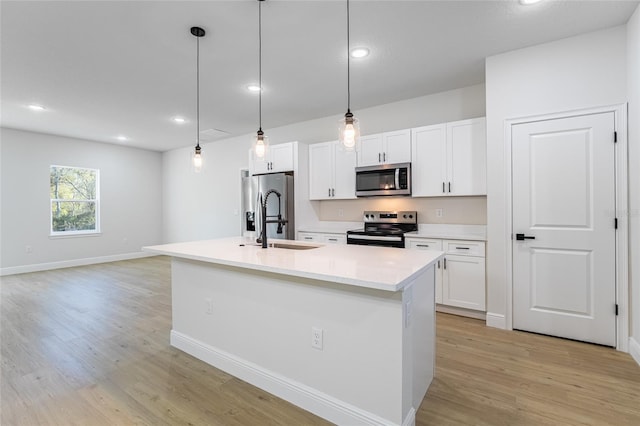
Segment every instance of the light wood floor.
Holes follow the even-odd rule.
[[[171,317],[170,302],[170,264],[167,258],[157,257],[130,261],[3,277],[1,284],[1,355],[0,424],[5,425],[311,425],[323,425],[327,422],[168,346]],[[489,329],[480,321],[438,313],[436,376],[417,414],[417,425],[640,425],[640,367],[627,355],[607,348],[525,333]]]

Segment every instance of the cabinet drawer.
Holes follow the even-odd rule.
[[[451,254],[475,256],[485,257],[485,242],[473,241],[451,240],[445,240],[443,249],[446,253]]]
[[[327,243],[328,244],[346,244],[346,235],[338,234],[323,234],[323,242]]]
[[[298,235],[298,240],[312,242],[322,242],[322,234],[310,233],[305,233],[299,232]]]
[[[412,239],[408,238],[404,241],[406,242],[406,247],[412,249],[431,250],[435,250],[442,251],[442,240],[426,239]]]

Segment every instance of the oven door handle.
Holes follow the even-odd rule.
[[[395,189],[400,189],[400,169],[399,167],[395,169]]]
[[[401,242],[403,237],[399,236],[376,236],[366,235],[348,234],[346,238],[353,239],[361,240],[380,241]]]

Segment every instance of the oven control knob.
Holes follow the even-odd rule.
[[[413,216],[414,215],[409,215],[409,219],[410,217],[412,220]]]
[[[407,215],[405,213],[403,216],[404,219],[407,219]]]

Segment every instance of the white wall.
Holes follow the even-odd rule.
[[[624,103],[627,99],[626,90],[626,29],[624,25],[610,29],[586,34],[490,57],[486,61],[487,137],[487,183],[488,187],[487,204],[487,279],[488,286],[487,311],[497,317],[506,314],[506,293],[507,275],[506,254],[509,229],[504,226],[507,222],[505,200],[506,194],[505,182],[511,177],[504,174],[506,165],[504,127],[506,119]]]
[[[0,132],[0,153],[1,209],[0,266],[3,270],[28,265],[35,265],[133,253],[139,253],[142,246],[160,243],[162,218],[161,199],[161,188],[162,158],[160,153],[95,142],[2,128]],[[49,181],[51,164],[100,169],[101,217],[101,235],[95,236],[60,238],[50,238],[50,206]],[[31,246],[33,253],[26,253],[26,246]]]
[[[164,217],[163,238],[165,242],[175,242],[235,235],[240,235],[240,194],[239,169],[248,167],[248,157],[247,152],[251,145],[251,134],[202,145],[206,167],[199,175],[189,170],[189,157],[192,147],[166,152],[163,156],[163,205]],[[473,86],[355,111],[355,115],[360,119],[362,135],[483,116],[485,112],[485,85]],[[264,128],[272,145],[296,140],[304,144],[322,142],[337,139],[337,124],[340,114],[272,129]],[[313,203],[313,208],[306,209],[314,216],[308,220],[333,220],[329,214],[325,219],[320,217],[320,203],[331,203],[329,200]],[[474,208],[466,209],[463,200],[461,208],[466,211],[479,212],[478,205],[483,205],[484,199],[478,202],[476,197],[468,197]],[[484,213],[480,213],[477,217],[469,218],[467,223],[485,223]],[[343,202],[343,208],[360,208],[357,199],[352,202]],[[302,225],[304,221],[297,217],[297,226]]]
[[[631,334],[630,351],[640,365],[640,5],[627,24],[627,78],[629,130],[628,140],[629,144],[629,197],[630,213],[629,217],[630,233],[630,286],[631,298],[630,302],[631,312]]]

